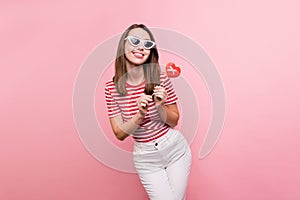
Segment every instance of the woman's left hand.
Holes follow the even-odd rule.
[[[167,93],[164,87],[160,86],[155,86],[153,92],[155,104],[156,107],[163,104],[166,100],[168,95],[167,94]]]

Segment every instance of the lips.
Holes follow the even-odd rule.
[[[137,58],[142,59],[143,58],[145,54],[141,52],[137,51],[133,51],[132,54]]]

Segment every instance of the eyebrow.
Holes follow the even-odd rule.
[[[129,36],[133,36],[143,40],[151,40],[151,38],[147,39],[141,38],[139,36],[133,35],[127,35]]]

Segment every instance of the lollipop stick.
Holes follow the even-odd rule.
[[[147,105],[145,103],[141,103],[142,108],[145,109],[147,108]]]

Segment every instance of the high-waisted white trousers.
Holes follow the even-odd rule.
[[[186,140],[181,133],[177,130],[170,128],[166,134],[155,140],[150,142],[134,142],[134,149],[133,153],[134,157],[134,163],[140,179],[148,195],[151,200],[185,200],[185,193],[191,166],[191,153],[190,148]]]

